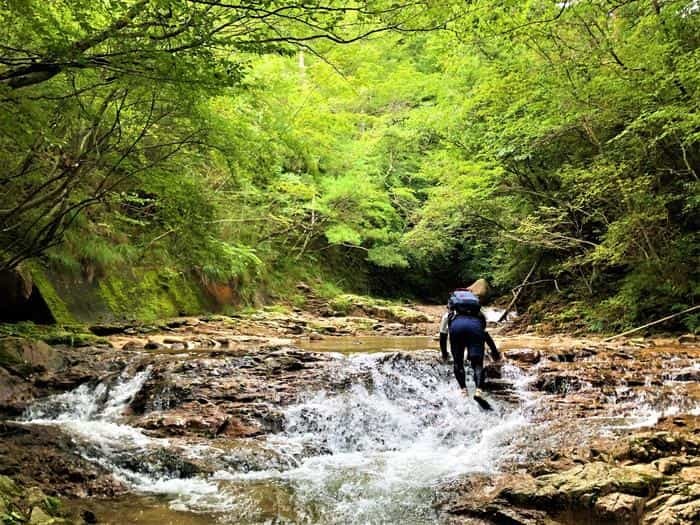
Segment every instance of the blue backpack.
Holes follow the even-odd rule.
[[[470,291],[462,290],[456,290],[451,295],[448,301],[448,308],[457,314],[478,316],[481,306],[478,297]]]

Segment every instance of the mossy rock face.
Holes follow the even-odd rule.
[[[57,498],[48,496],[38,487],[32,487],[25,489],[19,488],[11,478],[0,475],[0,523],[14,524],[27,523],[35,525],[77,525],[72,521],[61,517],[61,501]]]
[[[35,263],[30,268],[34,281],[58,325],[74,325],[78,322],[97,323],[120,321],[150,321],[182,314],[191,315],[214,310],[217,306],[208,297],[201,282],[194,276],[165,268],[149,269],[134,267],[116,269],[104,277],[89,280],[81,275],[71,275],[64,272],[57,272]]]
[[[15,367],[23,363],[21,351],[20,353],[13,343],[14,338],[2,338],[0,341],[0,366],[7,367]]]
[[[46,269],[35,263],[28,263],[27,269],[31,276],[35,285],[49,309],[54,319],[57,324],[72,324],[77,321],[71,312],[66,302],[57,290]]]
[[[424,313],[405,306],[395,304],[389,301],[381,300],[368,297],[349,294],[342,294],[334,298],[329,302],[332,308],[340,313],[348,315],[353,314],[364,314],[382,320],[407,324],[429,322],[431,319]]]
[[[47,514],[44,510],[37,506],[32,509],[29,521],[29,525],[49,525],[55,523],[54,518]]]
[[[50,345],[85,346],[103,344],[110,344],[107,340],[88,332],[86,327],[79,325],[70,326],[62,325],[37,325],[31,322],[20,322],[22,323],[0,324],[0,338],[5,337],[11,337],[34,341],[42,341]]]
[[[163,271],[159,272],[151,270],[145,271],[134,269],[132,276],[110,276],[102,280],[99,284],[99,294],[106,304],[110,312],[118,319],[131,319],[143,321],[150,321],[168,317],[174,317],[182,314],[190,315],[209,310],[211,306],[205,297],[201,289],[191,277],[174,272]]]

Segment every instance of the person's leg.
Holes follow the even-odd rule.
[[[450,335],[450,349],[452,354],[454,371],[455,377],[461,389],[466,389],[466,376],[464,366],[464,361],[465,343],[459,335],[451,332]]]
[[[482,389],[484,385],[485,381],[485,371],[483,365],[484,358],[483,354],[478,356],[470,356],[469,359],[473,372],[474,380],[477,389]]]

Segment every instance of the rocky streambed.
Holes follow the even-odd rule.
[[[636,340],[613,344],[593,340],[515,336],[495,338],[507,355],[503,363],[488,365],[494,411],[486,412],[456,391],[450,365],[439,361],[430,320],[437,311],[397,321],[363,316],[315,318],[309,314],[258,314],[241,318],[178,319],[150,327],[103,327],[106,344],[80,348],[56,347],[10,338],[1,341],[0,371],[0,514],[8,523],[139,523],[143,524],[268,523],[694,523],[700,522],[700,430],[699,347],[695,341]]]

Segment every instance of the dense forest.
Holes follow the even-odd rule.
[[[148,270],[209,283],[225,283],[236,289],[236,305],[293,296],[295,282],[306,281],[322,296],[344,291],[441,300],[449,287],[485,276],[504,294],[531,275],[523,300],[564,321],[575,320],[594,330],[611,331],[694,306],[700,293],[700,4],[695,0],[447,1],[384,1],[289,3],[279,0],[240,4],[223,0],[3,0],[0,5],[0,271],[36,267],[93,281],[112,275]],[[684,317],[686,329],[698,329],[699,315]]]

